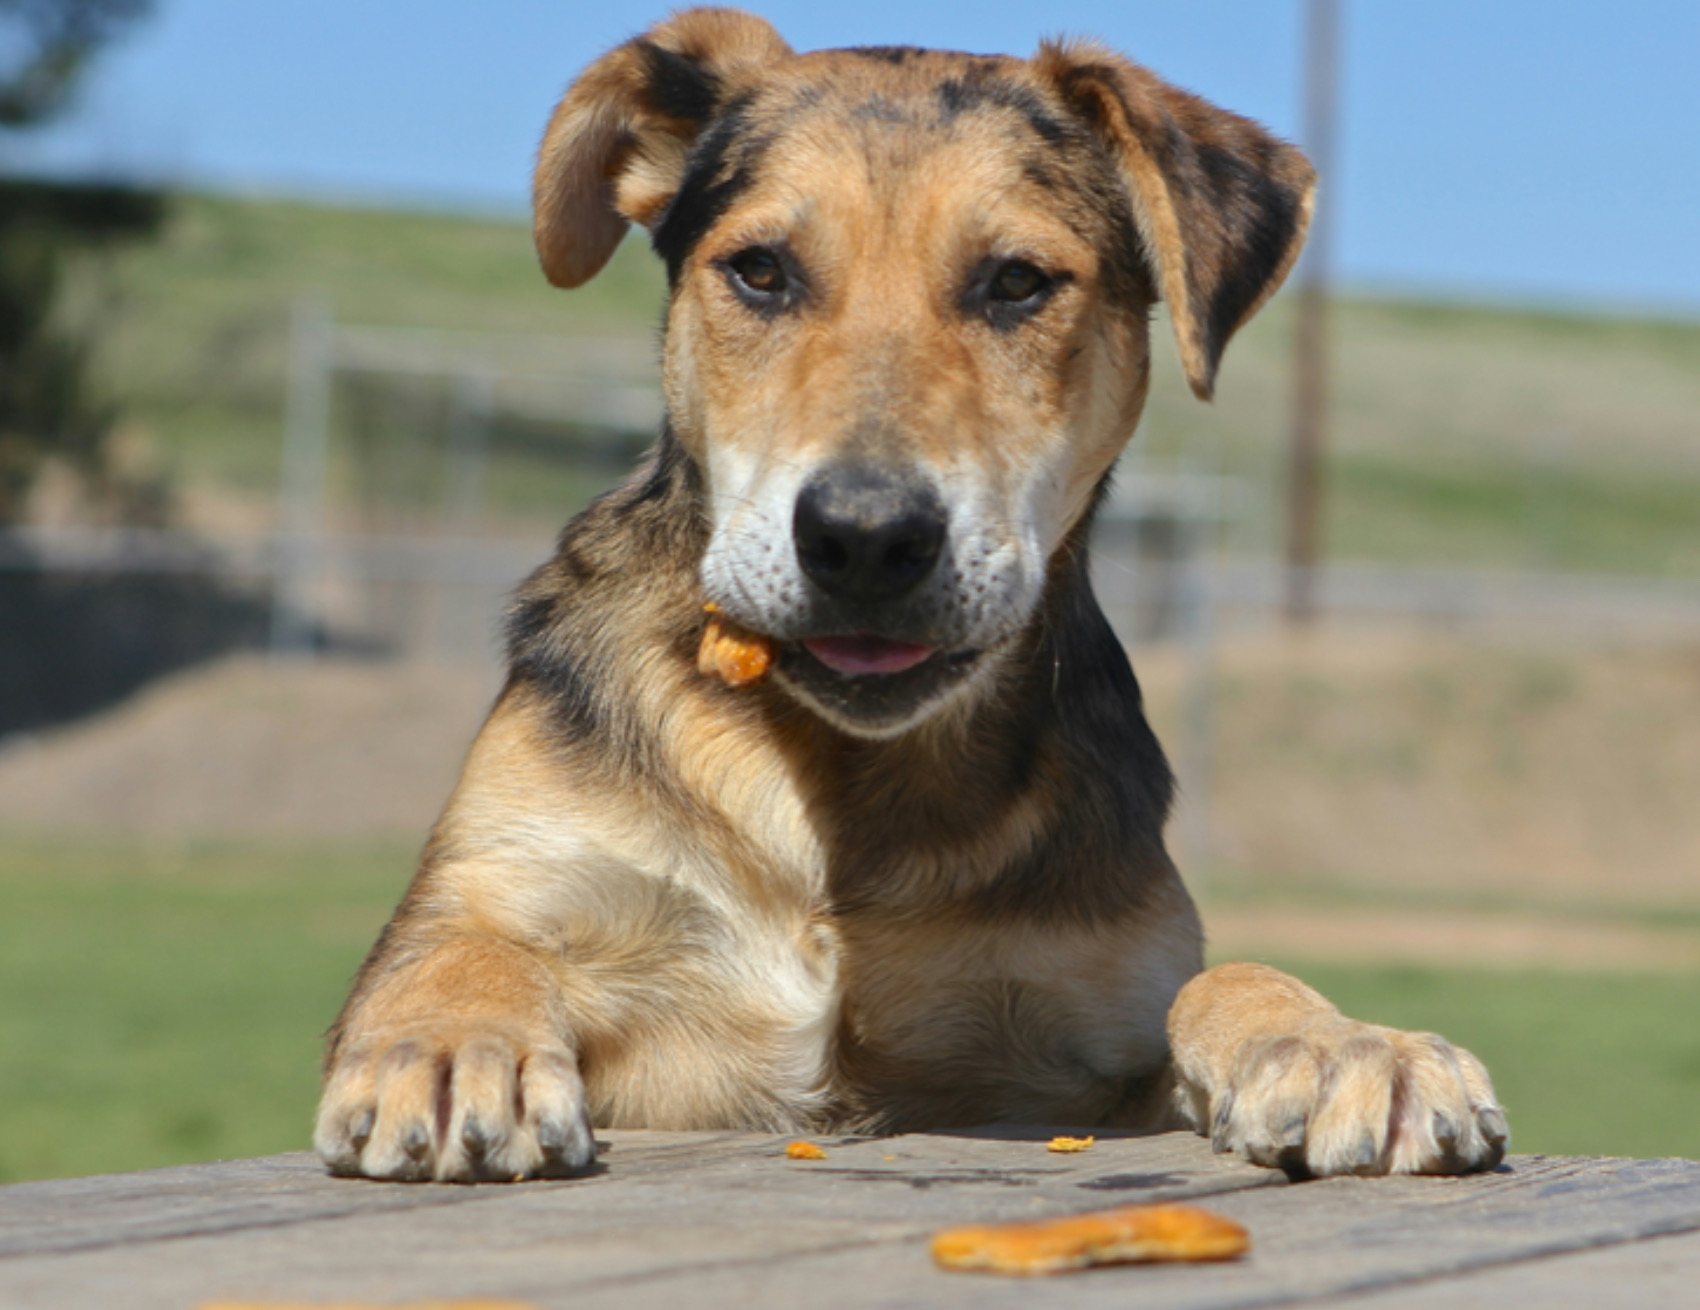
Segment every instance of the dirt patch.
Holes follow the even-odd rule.
[[[339,661],[277,665],[258,657],[242,657],[165,679],[119,707],[75,726],[35,737],[9,737],[0,749],[0,826],[135,835],[246,834],[289,836],[362,836],[402,834],[421,841],[454,783],[460,764],[496,689],[489,673],[459,668]]]
[[[1219,650],[1207,741],[1208,780],[1198,777],[1198,737],[1183,713],[1189,673],[1183,654],[1168,649],[1135,654],[1153,721],[1178,764],[1183,794],[1180,835],[1190,832],[1185,807],[1205,798],[1209,849],[1188,856],[1213,885],[1255,884],[1260,890],[1339,888],[1415,890],[1448,898],[1694,905],[1700,899],[1700,653],[1688,648],[1604,650],[1474,642],[1432,634],[1322,631],[1304,639],[1275,636],[1236,640]]]
[[[1700,932],[1614,923],[1592,923],[1521,914],[1369,908],[1311,909],[1272,906],[1258,909],[1207,907],[1204,913],[1211,959],[1294,959],[1355,964],[1521,970],[1553,969],[1586,971],[1657,972],[1700,970]]]

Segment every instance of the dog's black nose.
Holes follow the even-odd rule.
[[[945,509],[930,484],[918,476],[886,472],[858,464],[825,469],[804,485],[795,505],[793,532],[796,554],[805,573],[824,593],[849,602],[870,603],[891,600],[912,590],[932,571],[945,539],[947,527]]]

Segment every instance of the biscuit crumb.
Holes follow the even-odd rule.
[[[806,1160],[822,1160],[828,1158],[825,1150],[812,1142],[804,1141],[793,1141],[786,1147],[786,1156],[791,1159]]]
[[[1050,1140],[1047,1148],[1050,1152],[1059,1153],[1078,1153],[1092,1148],[1095,1144],[1095,1136],[1089,1136],[1078,1138],[1067,1136],[1057,1136]]]

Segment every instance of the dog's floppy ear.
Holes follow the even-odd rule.
[[[1208,400],[1227,341],[1279,286],[1299,254],[1312,210],[1315,174],[1305,156],[1252,122],[1166,84],[1150,72],[1093,43],[1045,43],[1034,61],[1037,71],[1052,82],[1069,105],[1109,147],[1129,192],[1135,224],[1160,295],[1167,300],[1183,366],[1194,393]]]
[[[742,78],[791,51],[765,20],[734,9],[700,8],[683,11],[597,60],[572,84],[553,114],[540,149],[533,184],[535,242],[544,271],[554,285],[571,288],[588,281],[609,259],[631,222],[648,225],[658,218],[679,186],[691,143]]]

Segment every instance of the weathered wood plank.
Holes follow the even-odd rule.
[[[515,1191],[508,1187],[448,1187],[377,1183],[330,1178],[313,1155],[303,1152],[258,1159],[0,1187],[0,1258],[238,1230],[393,1209],[405,1210],[491,1200]],[[1096,1187],[1114,1190],[1119,1160],[1136,1159],[1140,1167],[1126,1177],[1131,1186],[1171,1185],[1185,1191],[1224,1185],[1268,1185],[1282,1180],[1231,1160],[1199,1153],[1197,1142],[1182,1133],[1154,1139],[1105,1139],[1094,1154],[1054,1156],[1042,1151],[1043,1132],[993,1129],[969,1138],[827,1139],[833,1158],[816,1165],[791,1166],[791,1173],[759,1172],[762,1185],[816,1191],[815,1183],[851,1176],[893,1181],[914,1189],[1028,1186],[1044,1179],[1097,1178]],[[781,1158],[785,1141],[765,1134],[603,1131],[598,1175],[574,1182],[525,1184],[520,1192],[595,1186],[602,1194],[657,1175],[685,1179],[701,1176],[712,1165]],[[735,1168],[725,1182],[740,1186],[745,1176]]]
[[[826,1162],[785,1160],[785,1139],[768,1136],[605,1132],[598,1176],[570,1182],[470,1188],[383,1185],[328,1179],[308,1155],[0,1189],[0,1305],[55,1306],[94,1304],[122,1294],[126,1306],[180,1306],[211,1297],[326,1298],[360,1295],[390,1299],[444,1294],[445,1280],[465,1295],[489,1293],[514,1280],[551,1289],[706,1268],[723,1262],[914,1239],[947,1222],[1007,1213],[1013,1197],[1047,1212],[1115,1203],[1129,1196],[1173,1197],[1285,1184],[1281,1176],[1214,1154],[1192,1135],[1102,1141],[1091,1153],[1058,1156],[1044,1150],[1044,1133],[826,1141]]]
[[[1693,1310],[1700,1301],[1700,1232],[1640,1241],[1477,1271],[1468,1275],[1405,1285],[1340,1302],[1341,1310],[1415,1310],[1505,1310],[1509,1307],[1537,1307],[1541,1310],[1599,1310],[1616,1305],[1641,1310]]]
[[[493,1189],[389,1184],[331,1178],[312,1153],[298,1152],[269,1157],[153,1170],[120,1175],[26,1183],[0,1187],[0,1260],[10,1255],[72,1250],[387,1210],[460,1204],[490,1196]],[[669,1169],[771,1149],[772,1139],[761,1134],[715,1133],[679,1134],[634,1132],[617,1134],[626,1174]]]
[[[1045,1283],[1046,1304],[1198,1307],[1280,1304],[1399,1285],[1660,1232],[1700,1229],[1700,1163],[1519,1159],[1504,1173],[1468,1179],[1339,1180],[1288,1188],[1279,1176],[1217,1156],[1190,1134],[1104,1142],[1085,1155],[1049,1155],[1040,1140],[934,1136],[829,1143],[826,1162],[786,1161],[781,1138],[741,1135],[608,1133],[601,1175],[568,1183],[476,1188],[390,1187],[325,1179],[305,1156],[0,1190],[0,1305],[28,1310],[101,1304],[181,1309],[209,1299],[398,1301],[428,1297],[503,1295],[550,1306],[891,1305],[1032,1305],[1033,1285],[937,1271],[926,1256],[925,1237],[945,1223],[1060,1213],[1122,1203],[1198,1195],[1252,1227],[1255,1252],[1238,1266],[1107,1270]]]
[[[1046,1282],[1043,1303],[1065,1309],[1122,1306],[1135,1297],[1143,1310],[1204,1310],[1298,1304],[1434,1279],[1664,1233],[1700,1230],[1700,1164],[1686,1161],[1585,1161],[1523,1157],[1500,1173],[1461,1179],[1339,1179],[1276,1190],[1247,1190],[1215,1196],[1209,1205],[1245,1224],[1253,1235],[1253,1253],[1234,1264],[1108,1269]],[[1032,1285],[933,1271],[923,1242],[912,1241],[881,1250],[877,1260],[852,1250],[727,1266],[689,1276],[689,1297],[700,1305],[783,1304],[789,1289],[809,1288],[811,1306],[856,1307],[909,1303],[946,1307],[1031,1307]],[[686,1295],[686,1281],[657,1273],[578,1289],[575,1306],[664,1306]]]

